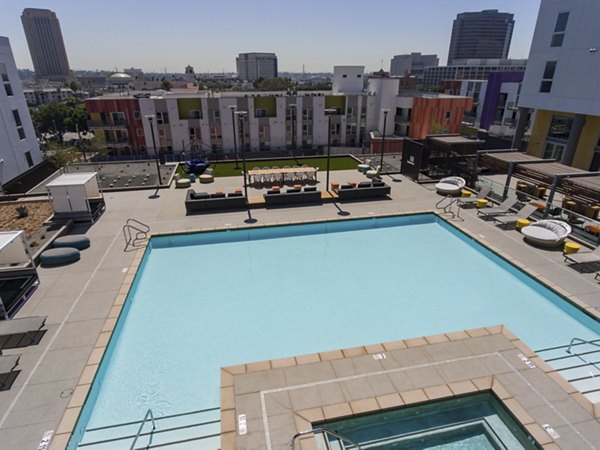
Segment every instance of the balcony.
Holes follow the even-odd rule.
[[[127,127],[127,122],[124,120],[113,120],[115,121],[110,120],[100,121],[88,120],[87,124],[89,129],[119,129]]]

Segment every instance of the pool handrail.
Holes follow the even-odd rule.
[[[292,439],[291,446],[292,450],[296,449],[295,448],[296,441],[299,437],[310,434],[322,433],[323,434],[328,434],[338,439],[338,440],[348,442],[353,446],[351,448],[361,449],[360,445],[352,440],[334,431],[330,430],[326,428],[313,428],[315,429],[306,430],[295,434]],[[327,442],[327,447],[329,450],[329,445]],[[348,448],[347,446],[343,448]]]
[[[140,435],[144,425],[148,419],[149,416],[152,422],[152,430],[153,432],[156,428],[155,419],[153,414],[152,409],[148,409],[139,427],[135,437],[131,445],[130,450],[134,450],[135,449],[135,445]]]
[[[576,342],[588,344],[595,346],[600,347],[600,344],[594,341],[586,340],[579,338],[575,337],[571,339],[571,340],[567,350],[565,351],[570,354],[571,354],[571,349],[574,343]]]

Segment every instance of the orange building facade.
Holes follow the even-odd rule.
[[[465,111],[470,111],[473,106],[473,99],[470,97],[446,97],[437,95],[430,97],[426,96],[414,98],[409,131],[409,137],[415,139],[423,139],[430,134],[460,134],[461,128],[461,124]]]

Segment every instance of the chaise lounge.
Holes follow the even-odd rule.
[[[516,224],[519,219],[527,219],[537,210],[537,206],[529,204],[527,204],[520,210],[515,214],[508,214],[497,216],[492,217],[494,221],[499,223],[506,228],[510,225]]]
[[[510,210],[517,202],[517,198],[506,198],[498,207],[494,207],[482,208],[477,210],[477,215],[481,215],[487,218],[489,218],[500,215],[506,214],[510,214]]]
[[[600,263],[600,246],[594,250],[590,252],[581,252],[569,254],[567,253],[563,253],[564,259],[565,257],[565,262],[572,262],[576,264],[587,264]],[[595,278],[596,280],[600,274],[596,274]]]
[[[0,320],[0,338],[23,334],[28,336],[33,344],[34,338],[30,335],[39,331],[44,326],[47,316],[33,316],[31,317],[19,318],[4,320]]]

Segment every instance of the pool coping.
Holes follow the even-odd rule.
[[[416,210],[400,213],[372,214],[343,218],[310,219],[291,221],[282,221],[260,224],[230,225],[223,227],[211,227],[174,230],[150,233],[149,239],[138,248],[123,280],[112,306],[74,390],[71,398],[50,444],[50,450],[65,449],[74,430],[109,344],[126,300],[135,279],[151,238],[185,234],[208,233],[217,231],[240,230],[295,225],[313,224],[354,220],[421,215],[433,215],[462,233],[555,293],[568,302],[596,320],[600,322],[600,311],[536,272],[487,241],[483,241],[476,233],[449,221],[439,211],[425,210]],[[550,367],[546,365],[549,374],[554,378],[558,378],[568,385],[562,387],[595,418],[600,418],[600,403],[593,404]],[[531,349],[521,343],[528,350],[531,357],[543,362]],[[264,368],[265,362],[252,363]],[[223,407],[222,409],[222,439],[223,443]]]
[[[266,394],[278,394],[298,388],[289,381],[293,376],[280,375],[286,381],[278,384],[274,377],[268,381],[270,371],[284,371],[296,366],[324,364],[342,360],[351,360],[371,355],[375,359],[387,359],[381,355],[439,344],[469,341],[500,335],[507,340],[518,354],[522,363],[530,369],[539,368],[553,383],[554,388],[561,389],[590,415],[590,421],[594,416],[594,411],[587,408],[591,403],[550,367],[525,344],[503,325],[494,326],[401,340],[377,344],[230,366],[221,369],[221,449],[226,450],[240,448],[253,448],[257,440],[251,446],[246,440],[238,448],[239,440],[249,439],[245,422],[257,424],[256,417],[246,417],[245,411],[236,410],[236,406],[242,403],[247,409],[251,409],[248,397],[260,396],[262,420],[265,426],[266,449],[272,449],[271,437],[285,427],[282,410],[287,408],[280,399],[275,400],[280,406],[270,416],[265,401]],[[295,432],[299,433],[312,429],[314,424],[318,427],[320,422],[352,417],[466,395],[484,392],[491,392],[543,449],[561,448],[544,428],[528,412],[527,408],[516,398],[517,394],[499,380],[501,373],[471,378],[467,376],[459,381],[430,385],[425,380],[422,387],[401,390],[385,395],[371,396],[344,402],[295,410],[291,405]],[[235,388],[243,385],[239,378],[247,375],[256,377],[249,382],[260,386],[250,393],[246,385],[240,394],[235,394]],[[353,377],[336,377],[299,385],[303,389],[316,389],[311,385],[337,383]],[[299,437],[301,450],[317,450],[313,434]],[[454,360],[441,360],[413,366],[421,369],[438,364],[452,363]],[[269,432],[267,425],[269,419],[277,422],[277,430]],[[468,358],[488,357],[494,354],[490,351],[483,354],[474,354]],[[367,378],[374,374],[359,371],[356,377]],[[388,371],[406,371],[414,367],[399,367]],[[484,343],[483,347],[491,347],[490,343]],[[507,353],[513,350],[502,348]],[[274,383],[274,387],[269,387],[269,382]],[[291,443],[292,433],[288,437]],[[240,420],[245,424],[240,427]]]

